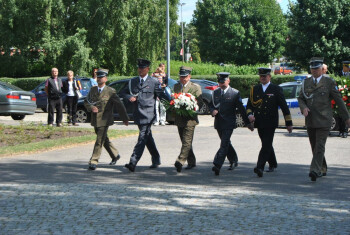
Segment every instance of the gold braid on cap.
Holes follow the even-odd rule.
[[[258,99],[257,101],[254,101],[253,96],[253,92],[254,86],[252,86],[251,89],[250,94],[250,98],[252,106],[255,107],[261,106],[261,105],[263,101],[262,99]]]

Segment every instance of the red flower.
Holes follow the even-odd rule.
[[[343,98],[343,102],[344,101],[348,100],[348,97],[346,96],[341,97]]]
[[[174,103],[174,100],[171,100],[170,103],[170,105],[174,105],[175,101]]]
[[[335,104],[335,100],[332,100],[331,103],[332,104],[334,105]]]
[[[350,107],[350,103],[349,103],[346,105]]]
[[[331,108],[334,109],[334,105],[332,104],[331,103]]]
[[[185,94],[187,97],[191,97],[191,94],[187,93]]]

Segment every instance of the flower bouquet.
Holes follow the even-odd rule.
[[[347,108],[350,113],[350,79],[344,78],[341,79],[341,83],[342,84],[338,85],[338,89]],[[338,114],[338,107],[335,102],[334,100],[331,101],[332,107],[332,108],[335,114]]]
[[[167,110],[174,111],[177,115],[185,117],[194,117],[199,109],[197,102],[196,97],[190,93],[172,93],[171,96],[172,100],[170,102],[166,101],[163,102]]]

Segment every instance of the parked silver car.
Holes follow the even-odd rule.
[[[0,82],[0,116],[11,116],[15,120],[23,120],[26,115],[34,115],[36,108],[36,99],[35,94],[29,91],[25,91],[20,88],[5,82]]]

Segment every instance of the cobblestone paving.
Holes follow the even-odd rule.
[[[107,184],[103,185],[87,184],[0,184],[0,234],[268,234],[350,234],[350,201],[345,201],[322,199],[310,199],[309,197],[267,193],[233,187],[221,187],[197,185],[158,185],[152,186],[121,184]]]

